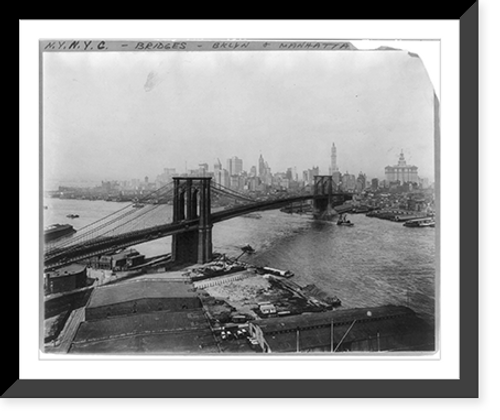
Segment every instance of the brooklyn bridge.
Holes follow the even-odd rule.
[[[351,193],[337,192],[331,176],[317,175],[311,192],[292,195],[275,196],[271,198],[256,200],[216,183],[209,177],[174,177],[170,183],[115,212],[82,228],[70,238],[53,244],[46,244],[44,255],[44,269],[51,270],[81,260],[105,254],[112,253],[124,248],[168,236],[172,236],[172,247],[171,260],[180,263],[204,263],[212,259],[212,228],[214,224],[253,212],[279,209],[298,202],[311,201],[314,214],[319,217],[324,214],[331,214],[335,207],[352,198]],[[213,206],[214,198],[230,199],[231,205],[221,209]]]

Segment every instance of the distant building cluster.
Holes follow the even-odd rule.
[[[100,186],[84,193],[78,192],[71,188],[60,187],[57,196],[68,198],[107,199],[122,201],[137,199],[170,183],[174,177],[182,176],[189,177],[212,177],[214,182],[222,186],[242,193],[259,194],[266,194],[278,192],[288,192],[292,193],[309,190],[314,182],[314,177],[320,174],[319,166],[314,166],[299,173],[296,167],[290,167],[282,172],[273,172],[261,153],[255,165],[250,166],[249,170],[245,170],[244,162],[241,158],[234,156],[225,160],[225,166],[218,157],[212,166],[205,162],[199,163],[196,168],[179,171],[175,168],[166,168],[152,181],[146,176],[143,180],[137,179],[126,181],[102,181]],[[334,190],[339,191],[358,193],[382,190],[401,192],[425,189],[431,187],[428,179],[422,179],[418,177],[418,167],[407,163],[402,150],[397,164],[385,167],[385,179],[381,180],[377,178],[369,179],[365,173],[361,172],[356,176],[348,171],[343,172],[339,170],[337,147],[332,142],[330,157],[329,174],[333,176]]]
[[[156,188],[160,187],[171,181],[174,176],[205,176],[212,177],[215,183],[234,190],[242,192],[259,192],[264,193],[277,190],[297,191],[307,186],[312,185],[314,181],[314,175],[319,175],[319,167],[314,167],[310,169],[303,171],[301,179],[296,167],[289,167],[285,172],[273,172],[261,153],[256,165],[251,166],[249,170],[244,170],[244,161],[236,156],[226,159],[226,165],[224,166],[218,157],[214,163],[212,171],[208,163],[201,163],[198,168],[185,171],[182,173],[171,168],[166,168],[163,173],[158,176],[156,180]]]

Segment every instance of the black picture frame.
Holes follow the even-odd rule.
[[[8,348],[13,372],[2,374],[2,399],[55,398],[298,398],[479,398],[479,168],[479,2],[474,2],[460,18],[460,190],[468,192],[460,194],[460,379],[456,380],[299,380],[292,381],[280,380],[125,380],[19,380],[19,367],[19,349],[14,345]],[[19,327],[10,318],[10,331],[3,333],[15,338]],[[17,287],[10,285],[12,300],[19,292]],[[16,344],[19,340],[11,339],[9,343]]]

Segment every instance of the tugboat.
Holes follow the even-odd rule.
[[[419,218],[421,219],[416,219],[410,220],[404,223],[403,226],[408,227],[435,227],[435,223],[434,219],[430,218]]]
[[[246,246],[241,247],[241,250],[246,253],[251,254],[255,253],[255,249],[253,248],[248,244],[244,245]]]
[[[343,215],[340,215],[338,222],[337,220],[337,225],[348,226],[354,226],[354,225],[351,221],[346,219],[346,215],[345,214],[341,214]]]

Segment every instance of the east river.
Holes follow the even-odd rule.
[[[363,214],[348,215],[354,226],[337,226],[335,222],[316,221],[309,215],[291,215],[275,210],[258,213],[261,218],[239,217],[214,225],[213,232],[213,251],[234,257],[241,254],[240,248],[248,243],[256,250],[255,254],[242,256],[241,261],[292,271],[295,275],[292,279],[299,285],[315,284],[318,288],[341,299],[343,308],[375,306],[390,304],[409,306],[431,324],[435,321],[435,298],[437,294],[436,269],[436,228],[407,228],[399,223],[367,217]],[[48,209],[43,210],[43,226],[55,223],[70,223],[77,230],[131,204],[101,201],[72,200],[44,198],[44,204]],[[167,237],[133,247],[148,257],[169,253],[171,249],[171,238]],[[78,214],[80,218],[68,219],[66,214]]]

